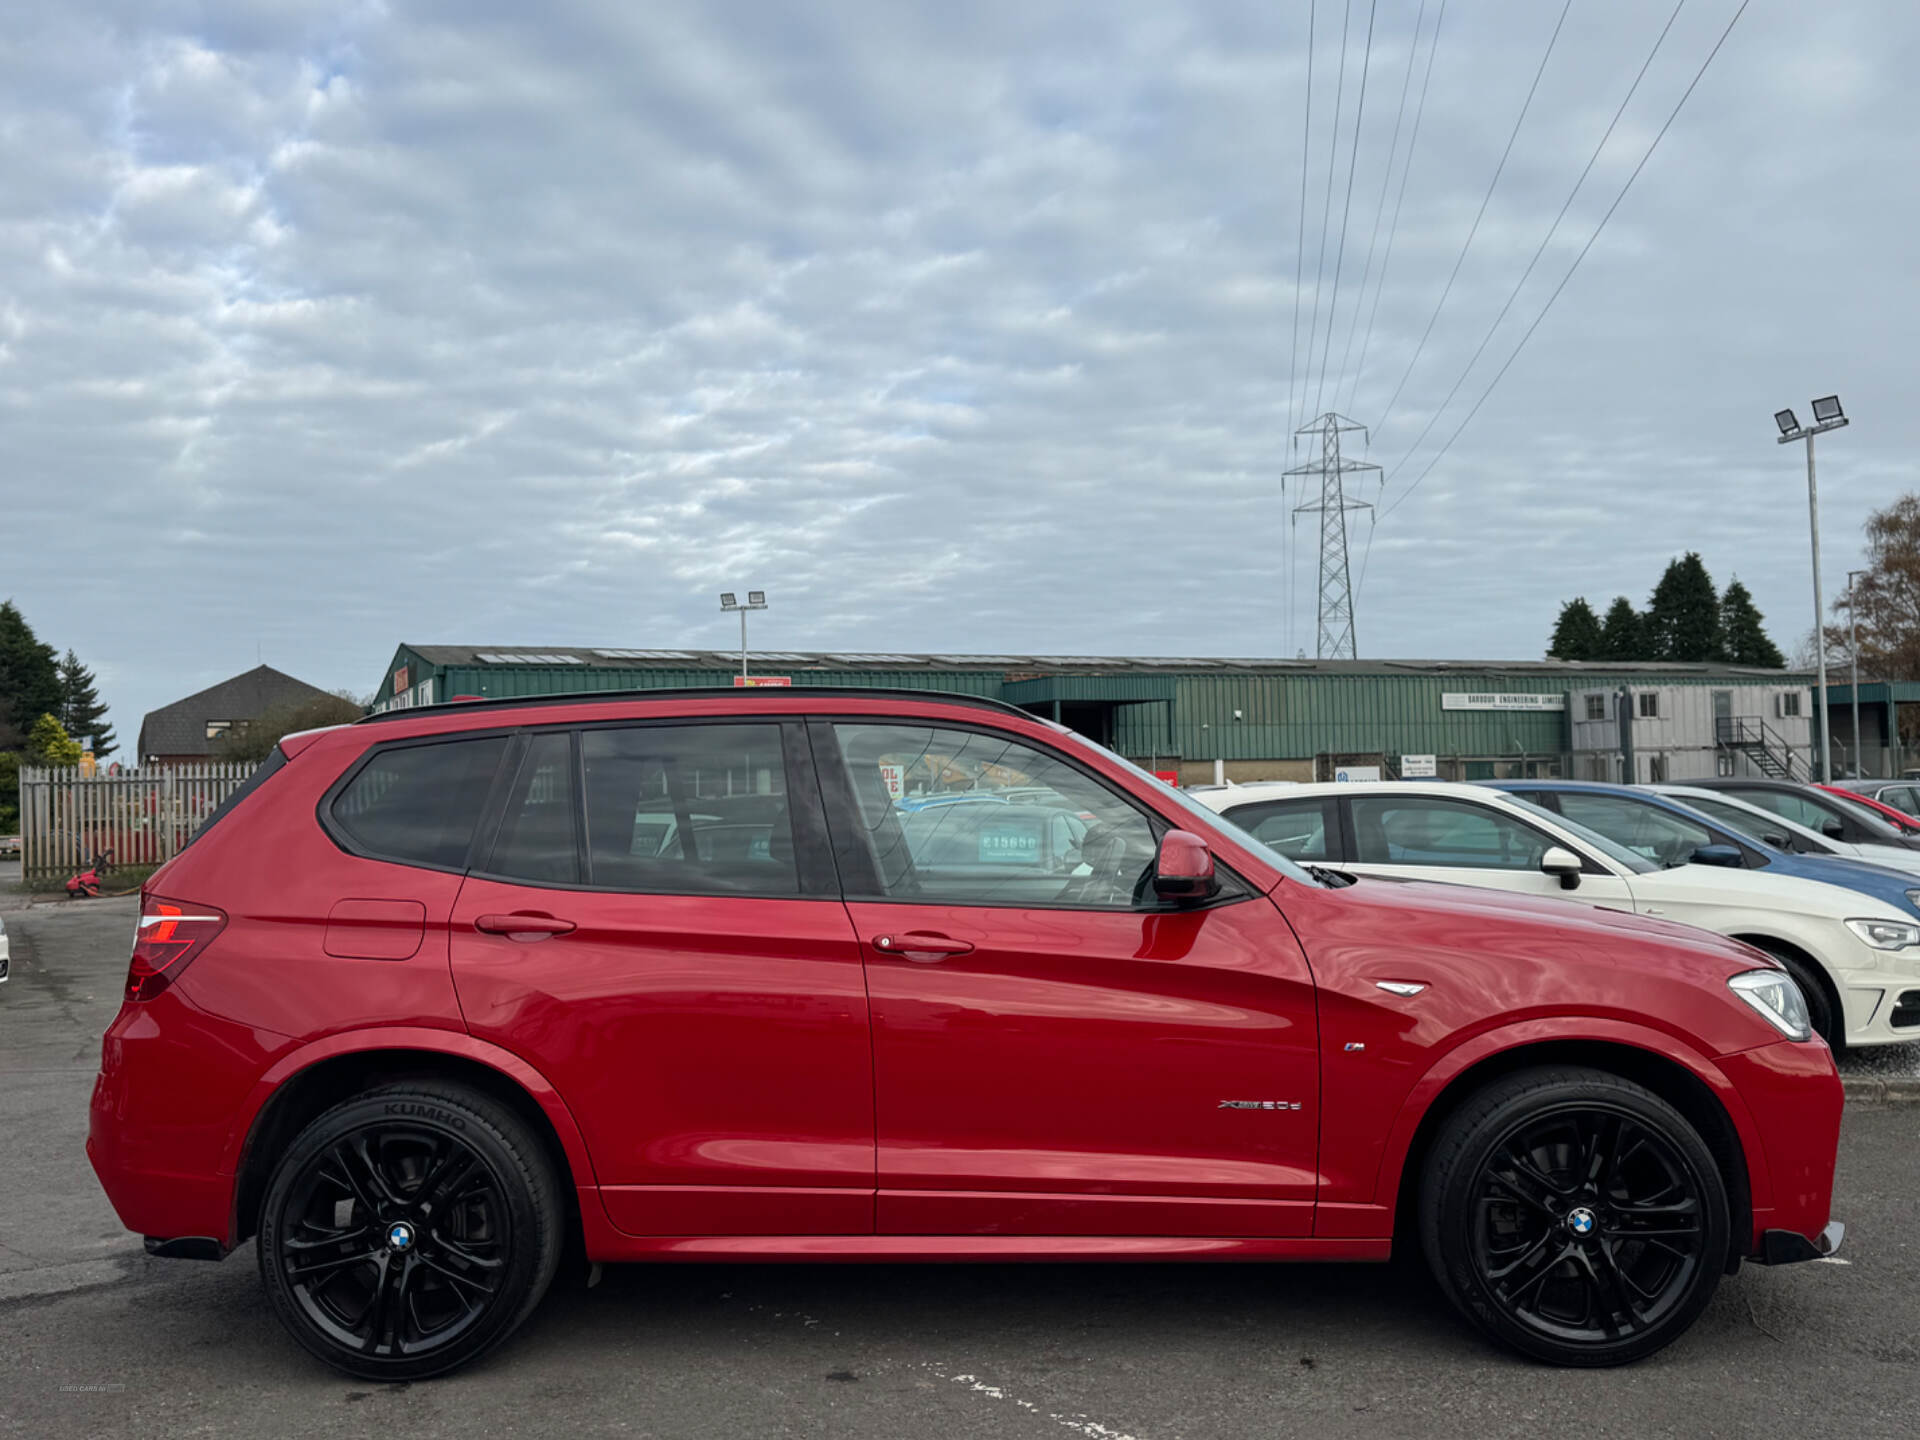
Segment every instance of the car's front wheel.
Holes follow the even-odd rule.
[[[376,1380],[413,1380],[444,1372],[472,1360],[511,1333],[540,1301],[557,1267],[564,1235],[559,1185],[537,1139],[507,1106],[462,1085],[423,1082],[390,1086],[356,1096],[315,1118],[279,1159],[264,1201],[258,1236],[260,1270],[273,1307],[298,1341],[323,1360],[355,1376]]]
[[[1432,1147],[1422,1185],[1421,1222],[1425,1251],[1442,1288],[1462,1311],[1494,1336],[1537,1359],[1573,1366],[1619,1365],[1651,1354],[1684,1333],[1710,1300],[1729,1253],[1730,1217],[1724,1184],[1711,1152],[1688,1120],[1659,1096],[1614,1074],[1582,1068],[1552,1067],[1517,1073],[1488,1085],[1446,1120]]]

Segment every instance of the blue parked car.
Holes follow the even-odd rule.
[[[1693,809],[1676,798],[1626,785],[1551,779],[1480,782],[1521,797],[1584,825],[1662,866],[1703,863],[1755,869],[1831,884],[1866,894],[1920,915],[1920,885],[1913,874],[1839,856],[1790,852]]]

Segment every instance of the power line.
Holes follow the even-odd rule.
[[[1336,166],[1339,119],[1344,87],[1344,72],[1348,43],[1352,0],[1346,0],[1336,93],[1326,190],[1323,202],[1323,221],[1316,264],[1316,286],[1307,351],[1309,372],[1312,364],[1312,352],[1317,334],[1317,321],[1324,271],[1324,254],[1331,209],[1331,193]],[[1305,388],[1303,384],[1301,399],[1304,406]]]
[[[1405,502],[1466,428],[1519,355],[1567,285],[1648,162],[1747,8],[1751,0],[1742,0],[1738,8],[1654,138],[1587,241],[1528,329],[1524,332],[1514,350],[1447,441],[1401,496],[1381,513],[1382,520]]]
[[[1350,153],[1349,173],[1343,205],[1343,220],[1337,252],[1335,277],[1329,307],[1329,324],[1323,344],[1320,379],[1316,387],[1315,414],[1320,413],[1332,335],[1337,323],[1337,307],[1358,151],[1362,129],[1377,6],[1377,0],[1370,0],[1367,32],[1363,56],[1363,68]],[[1335,143],[1337,149],[1337,128],[1338,118],[1336,113]]]
[[[1296,424],[1294,391],[1298,362],[1298,321],[1300,306],[1300,292],[1303,286],[1304,234],[1312,105],[1312,84],[1315,22],[1317,18],[1317,0],[1313,0],[1310,16],[1309,44],[1307,49],[1306,113],[1303,131],[1301,187],[1296,254],[1296,283],[1294,292],[1292,344],[1290,350],[1288,421],[1289,440]]]
[[[1405,107],[1416,62],[1419,36],[1428,0],[1421,0],[1409,49],[1409,56],[1390,144],[1388,163],[1383,172],[1382,185],[1353,319],[1343,351],[1341,376],[1347,376],[1355,337],[1360,329],[1360,319],[1377,249],[1381,224],[1385,214],[1385,204],[1399,147],[1398,142],[1403,127]],[[1335,403],[1339,409],[1339,386],[1336,384]]]
[[[1400,216],[1416,150],[1441,29],[1444,21],[1447,0],[1441,0],[1430,44],[1422,85],[1392,219],[1389,224],[1387,242],[1369,316],[1367,330],[1363,336],[1360,354],[1350,387],[1346,409],[1352,410],[1359,382],[1365,372],[1366,359],[1389,267]]]
[[[1464,244],[1418,345],[1380,420],[1375,427],[1376,431],[1383,430],[1433,330],[1473,242],[1519,133],[1573,1],[1566,0],[1495,171]]]
[[[1548,247],[1587,178],[1591,173],[1683,8],[1686,0],[1678,1],[1601,138],[1558,212],[1487,332],[1440,405],[1433,412],[1418,438],[1387,471],[1386,480],[1390,482],[1425,440],[1453,400],[1494,337]]]
[[[1351,409],[1358,385],[1365,372],[1366,358],[1385,282],[1415,152],[1447,1],[1441,0],[1432,37],[1412,132],[1384,255],[1359,359],[1349,389],[1347,409]],[[1358,584],[1363,587],[1379,513],[1377,509],[1370,513],[1368,534],[1364,546]]]

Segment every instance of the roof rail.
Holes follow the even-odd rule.
[[[798,686],[708,686],[666,687],[620,690],[589,690],[519,697],[498,697],[447,701],[368,714],[355,723],[364,724],[388,722],[428,714],[462,713],[602,701],[622,701],[730,696],[743,699],[748,703],[766,703],[804,691],[810,696],[919,700],[973,706],[1034,719],[1034,713],[998,698],[904,687],[868,686],[806,685]]]

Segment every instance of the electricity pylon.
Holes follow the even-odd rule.
[[[1343,459],[1339,450],[1342,432],[1365,431],[1365,427],[1333,412],[1328,412],[1294,432],[1299,435],[1320,434],[1321,452],[1318,461],[1283,472],[1288,476],[1320,476],[1319,500],[1296,506],[1294,515],[1316,512],[1320,517],[1320,550],[1316,657],[1324,659],[1357,659],[1346,518],[1348,510],[1372,509],[1370,503],[1346,497],[1343,477],[1358,471],[1380,471],[1379,465]]]

